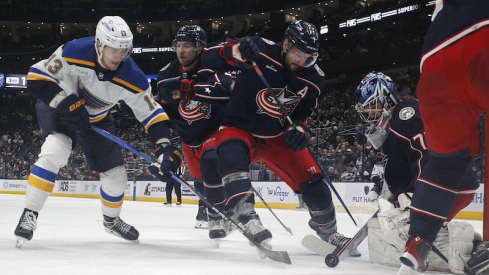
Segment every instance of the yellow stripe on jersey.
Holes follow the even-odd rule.
[[[72,63],[88,66],[93,67],[95,67],[95,63],[93,62],[77,59],[64,57],[64,58],[67,62]]]
[[[147,133],[150,126],[154,125],[155,124],[160,122],[169,120],[169,118],[167,114],[165,113],[160,115],[159,115],[145,126],[145,132]]]
[[[40,178],[35,177],[32,173],[28,178],[28,184],[34,187],[43,191],[51,193],[55,185],[49,182],[45,181]]]
[[[113,77],[113,81],[114,81],[123,85],[137,92],[143,92],[145,91],[141,89],[123,80],[119,78],[115,77],[114,79]]]
[[[42,75],[30,73],[27,76],[27,80],[42,81],[50,81],[55,83],[57,82],[53,79]]]
[[[123,200],[122,200],[119,202],[110,202],[105,200],[101,198],[101,201],[104,206],[111,208],[120,208],[122,206],[123,202]]]
[[[90,123],[94,123],[99,121],[106,117],[108,113],[109,112],[106,112],[101,115],[97,117],[93,118],[91,118],[89,119]]]

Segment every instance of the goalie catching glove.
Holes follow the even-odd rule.
[[[166,182],[171,178],[170,172],[174,172],[181,164],[183,160],[183,155],[177,147],[173,146],[166,142],[157,144],[158,148],[156,149],[155,154],[157,158],[157,161],[150,165],[148,169],[158,180]]]
[[[299,121],[294,121],[295,126],[294,128],[291,124],[284,133],[284,141],[286,145],[290,148],[295,151],[299,151],[303,150],[306,146],[310,136],[310,131],[309,127],[308,127]]]
[[[194,90],[193,80],[185,79],[170,79],[164,81],[158,88],[158,99],[165,103],[172,103],[173,101],[184,100],[193,100],[195,93],[195,88]]]

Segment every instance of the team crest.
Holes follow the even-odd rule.
[[[402,120],[408,120],[412,117],[414,116],[415,112],[414,108],[410,107],[404,107],[399,113],[399,118]]]
[[[181,101],[178,110],[181,116],[187,121],[189,125],[194,121],[196,121],[202,119],[210,119],[211,105],[206,103],[204,103],[197,101]]]
[[[293,112],[299,102],[301,98],[297,95],[290,91],[286,87],[282,89],[272,89],[276,96],[279,101],[284,108],[286,113],[284,115],[281,111],[280,105],[276,101],[274,97],[268,89],[264,89],[259,92],[256,97],[256,101],[259,108],[257,112],[259,114],[266,114],[272,117],[279,119],[282,125],[284,124],[285,116]]]

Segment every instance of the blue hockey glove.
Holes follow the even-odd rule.
[[[286,131],[284,135],[284,141],[286,145],[290,148],[295,151],[299,151],[303,150],[306,146],[308,141],[309,141],[309,128],[301,124],[300,125],[296,125],[295,130],[293,126],[289,126]]]
[[[157,144],[157,148],[155,154],[158,160],[151,165],[150,165],[148,169],[152,174],[156,176],[158,180],[166,182],[171,178],[170,172],[174,172],[179,167],[183,160],[183,156],[179,149],[167,143]]]
[[[367,195],[367,196],[370,200],[370,202],[377,202],[379,195],[380,197],[381,189],[379,184],[374,184],[374,186],[371,190]]]
[[[193,80],[185,79],[170,79],[165,81],[160,85],[158,87],[158,99],[165,103],[170,103],[174,101],[181,100],[192,100],[195,94],[195,90],[193,84]]]
[[[245,60],[250,63],[254,61],[259,58],[260,50],[254,41],[249,37],[245,37],[238,40],[240,41],[240,45],[238,46],[241,56],[242,59]]]
[[[64,115],[64,122],[63,122],[68,129],[73,130],[87,131],[90,127],[89,116],[88,112],[85,107],[85,99],[81,98],[74,94],[71,94],[61,101],[55,108]]]

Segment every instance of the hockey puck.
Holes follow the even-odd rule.
[[[328,254],[325,258],[325,262],[328,267],[336,267],[338,265],[339,261],[339,257],[333,254]]]

